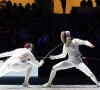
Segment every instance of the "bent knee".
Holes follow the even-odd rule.
[[[94,77],[95,76],[91,73],[90,73],[86,76],[90,77]]]
[[[57,71],[58,71],[58,69],[55,65],[54,67],[53,65],[52,70]]]

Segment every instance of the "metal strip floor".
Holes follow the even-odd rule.
[[[46,87],[48,88],[44,87],[46,88],[42,87],[42,85],[30,85],[30,87],[29,88],[23,87],[21,86],[23,85],[0,85],[0,90],[100,90],[100,87],[98,87],[95,85],[53,85],[50,87]]]

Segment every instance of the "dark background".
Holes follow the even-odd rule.
[[[61,43],[60,36],[60,32],[64,30],[69,30],[71,31],[73,36],[84,40],[88,40],[96,46],[96,47],[92,49],[88,47],[84,46],[80,46],[80,50],[83,54],[83,56],[85,56],[89,58],[93,58],[94,59],[89,59],[83,60],[86,64],[92,71],[97,77],[98,80],[100,80],[100,69],[99,71],[100,65],[100,53],[99,55],[100,47],[100,1],[96,0],[97,5],[94,8],[91,2],[86,3],[82,2],[80,2],[80,7],[73,7],[70,14],[65,14],[64,4],[65,0],[62,0],[63,14],[57,14],[53,13],[53,1],[51,0],[46,0],[44,5],[43,0],[36,0],[36,2],[31,5],[28,3],[24,8],[20,2],[19,6],[17,6],[15,2],[13,6],[10,0],[7,2],[3,2],[7,4],[5,5],[0,4],[1,5],[0,12],[0,53],[18,48],[23,47],[25,43],[30,42],[34,44],[33,53],[36,57],[42,57],[46,56],[48,52],[54,48],[56,46]],[[87,76],[86,76],[81,72],[73,68],[73,69],[58,71],[55,79],[56,83],[56,85],[59,80],[61,80],[60,84],[68,84],[73,83],[71,84],[82,82],[90,82],[90,81]],[[42,83],[48,80],[52,66],[61,61],[66,59],[63,59],[52,61],[50,59],[46,59],[44,65],[40,68],[39,69],[39,78],[35,78],[32,82],[33,77],[30,82],[36,84]],[[17,84],[22,83],[18,81],[22,81],[23,77],[18,79],[16,79],[18,77],[15,78],[1,78],[1,84],[5,83],[4,84],[9,82],[9,84],[15,84],[17,80]],[[61,53],[62,49],[62,46],[61,46],[55,50],[51,53],[55,55]],[[41,58],[36,58],[40,61]],[[6,60],[6,57],[2,59]],[[90,1],[92,0],[87,0]]]

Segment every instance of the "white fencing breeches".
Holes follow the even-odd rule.
[[[77,69],[78,69],[86,75],[91,78],[91,79],[96,85],[98,82],[94,75],[88,67],[82,62],[78,64],[76,64],[70,61],[71,60],[65,60],[67,61],[63,61],[53,66],[50,76],[48,83],[51,84],[55,76],[57,71],[61,70],[68,69],[75,67]]]

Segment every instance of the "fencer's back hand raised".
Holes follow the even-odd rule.
[[[90,48],[95,48],[95,46],[93,45],[91,45]]]
[[[55,59],[53,55],[51,55],[48,57],[52,60],[54,60]]]

